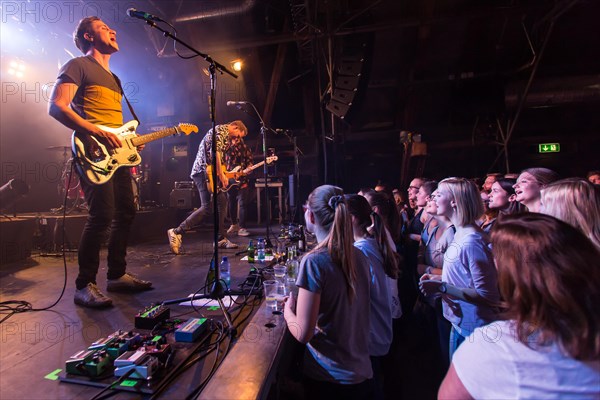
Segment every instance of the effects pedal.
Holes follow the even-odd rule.
[[[112,359],[105,350],[82,350],[69,358],[66,362],[66,372],[71,374],[95,377],[102,375],[112,363]]]
[[[166,338],[163,336],[157,336],[150,341],[144,344],[144,349],[147,354],[158,359],[161,363],[165,364],[170,355],[172,351],[170,344],[166,343]]]
[[[178,342],[194,342],[206,329],[208,324],[206,323],[207,319],[205,318],[192,318],[178,327],[178,328],[175,332],[175,340]]]
[[[116,377],[120,377],[133,370],[129,376],[131,379],[143,379],[150,380],[155,372],[160,366],[159,360],[155,357],[153,357],[143,351],[138,351],[137,353],[142,355],[138,358],[136,358],[135,362],[117,366],[115,359],[115,367],[114,374]]]
[[[162,305],[151,305],[140,311],[135,317],[135,327],[139,329],[145,329],[149,330],[153,329],[156,325],[166,320],[170,317],[170,309]]]
[[[104,349],[114,359],[118,357],[125,352],[129,350],[133,350],[136,346],[142,342],[142,338],[139,333],[137,333],[130,331],[126,332],[119,330],[110,335],[106,338],[101,339],[94,342],[87,348],[91,350]]]

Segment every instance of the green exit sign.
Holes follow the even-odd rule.
[[[560,152],[560,144],[558,143],[543,143],[538,145],[538,149],[539,153],[556,153]]]

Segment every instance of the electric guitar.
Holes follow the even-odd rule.
[[[101,129],[119,136],[122,144],[121,148],[113,148],[102,138],[98,138],[91,135],[74,132],[72,136],[72,148],[76,167],[81,176],[85,178],[88,183],[99,185],[108,182],[118,168],[135,166],[141,164],[141,157],[137,150],[138,146],[172,135],[184,134],[188,135],[194,132],[198,132],[198,127],[191,124],[181,123],[176,126],[139,136],[135,132],[139,121],[133,120],[118,128],[113,128],[97,125]]]
[[[233,169],[231,171],[227,171],[224,164],[221,166],[222,170],[226,176],[229,181],[228,185],[224,188],[220,182],[219,183],[218,192],[226,192],[234,186],[239,185],[240,183],[239,179],[244,176],[263,165],[265,161],[262,161],[258,163],[250,166],[240,171],[241,166],[237,166]],[[206,169],[207,179],[207,184],[209,192],[213,193],[213,186],[212,165],[208,164]],[[271,156],[266,159],[266,163],[269,164],[275,161],[279,158],[276,156]]]

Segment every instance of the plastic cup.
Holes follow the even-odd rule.
[[[280,282],[276,280],[268,280],[263,282],[264,289],[265,293],[265,298],[267,307],[274,311],[279,311],[281,308],[280,304],[282,304],[284,299],[284,295],[285,289],[284,285]]]

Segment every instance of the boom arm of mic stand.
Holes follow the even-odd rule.
[[[223,65],[213,60],[211,56],[205,53],[203,53],[194,48],[170,33],[170,32],[160,27],[153,21],[147,20],[147,24],[156,29],[162,32],[164,36],[172,39],[176,42],[184,46],[190,50],[194,53],[203,58],[210,64],[214,64],[218,71],[228,74],[234,78],[238,79],[238,75],[229,70]]]

